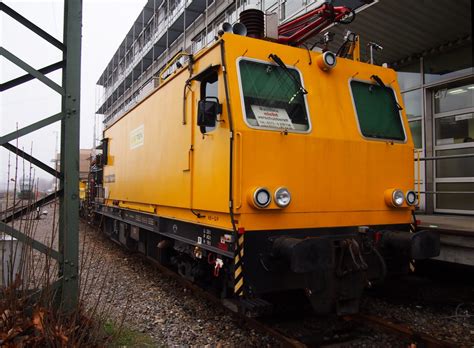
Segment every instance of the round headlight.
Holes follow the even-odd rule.
[[[267,188],[259,188],[255,190],[254,195],[254,203],[257,207],[261,208],[265,208],[266,207],[270,204],[271,200],[271,195]]]
[[[333,68],[336,64],[337,60],[336,55],[332,52],[328,51],[324,53],[323,56],[324,61],[328,68]]]
[[[326,51],[321,55],[316,58],[316,62],[318,67],[322,70],[324,71],[328,71],[336,66],[337,60],[337,55],[330,51]]]
[[[275,197],[275,202],[279,207],[283,208],[287,206],[288,206],[291,201],[291,195],[287,188],[283,188],[285,187],[279,187],[275,192],[275,194],[274,199]]]
[[[398,190],[394,190],[392,194],[392,201],[393,205],[398,207],[402,205],[404,202],[404,195],[402,191],[397,189]]]
[[[415,192],[411,190],[406,192],[406,200],[407,204],[411,205],[412,206],[417,204],[417,196]]]

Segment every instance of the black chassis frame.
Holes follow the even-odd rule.
[[[367,237],[371,239],[373,238],[366,233],[372,234],[377,231],[394,231],[403,232],[409,234],[410,228],[410,224],[399,224],[395,225],[381,225],[367,226],[367,232],[361,234],[358,227],[312,228],[314,229],[292,230],[252,231],[246,231],[245,236],[245,252],[244,259],[245,293],[251,296],[266,293],[272,291],[288,290],[302,288],[307,282],[305,273],[296,273],[292,272],[284,265],[275,265],[270,261],[266,264],[266,257],[272,255],[274,242],[278,237],[287,237],[299,239],[312,238],[325,238],[335,243],[347,239],[356,239],[361,240]],[[330,265],[320,264],[321,270]],[[321,278],[320,282],[325,282]]]
[[[246,295],[251,296],[275,291],[299,288],[306,283],[305,275],[282,270],[276,271],[265,269],[265,256],[271,254],[274,240],[280,237],[288,237],[301,239],[314,237],[325,238],[335,242],[350,238],[362,237],[357,227],[337,227],[335,228],[320,228],[296,230],[245,231],[245,253],[243,258],[244,290]],[[154,240],[158,242],[165,238],[184,243],[192,247],[197,247],[233,260],[236,254],[236,236],[230,231],[158,216],[153,214],[145,213],[103,204],[96,204],[95,212],[108,218],[157,234],[147,240]],[[370,231],[399,231],[409,233],[410,227],[408,223],[398,225],[384,225],[370,226]],[[225,235],[232,235],[232,241],[225,244],[225,251],[222,241]],[[146,240],[141,233],[140,240]]]
[[[144,213],[118,207],[109,206],[101,204],[96,204],[95,209],[95,213],[139,228],[148,231],[155,233],[160,236],[165,237],[188,244],[188,245],[196,247],[233,259],[235,252],[235,237],[232,231],[225,230],[205,225],[200,225],[162,217],[152,214]]]

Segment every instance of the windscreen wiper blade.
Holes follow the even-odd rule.
[[[370,78],[376,82],[379,86],[383,88],[387,88],[380,77],[376,75],[372,75]],[[403,109],[399,103],[397,101],[394,95],[393,97],[399,111],[403,110]]]
[[[268,57],[274,61],[278,66],[282,68],[285,73],[293,80],[296,85],[298,89],[295,94],[291,97],[288,103],[291,104],[294,99],[301,93],[302,94],[308,94],[307,90],[302,86],[301,82],[297,80],[289,70],[284,62],[275,54],[270,54]]]

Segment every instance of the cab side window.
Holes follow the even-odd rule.
[[[218,101],[218,76],[217,72],[213,71],[201,81],[200,94],[200,100],[205,100],[205,99]],[[217,127],[205,127],[206,133],[213,131]]]

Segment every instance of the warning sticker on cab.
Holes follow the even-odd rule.
[[[130,134],[130,149],[134,149],[143,145],[144,143],[144,125],[142,125],[137,128],[131,131]]]
[[[285,109],[268,107],[255,105],[251,105],[252,110],[256,118],[257,122],[260,127],[264,127],[282,129],[294,129],[292,122],[288,115],[287,111]]]

